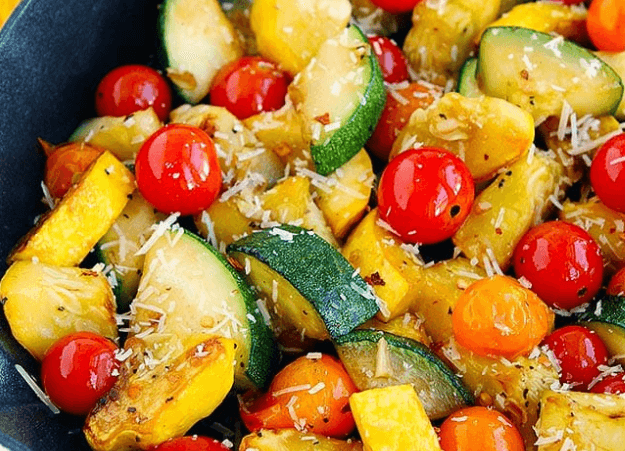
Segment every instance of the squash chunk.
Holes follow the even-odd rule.
[[[461,249],[466,257],[477,259],[479,265],[485,268],[494,260],[503,271],[508,268],[516,245],[527,231],[535,224],[542,221],[553,210],[554,205],[550,198],[557,198],[564,194],[563,189],[565,180],[563,167],[554,160],[537,152],[533,158],[524,158],[512,165],[475,199],[470,213],[465,222],[453,237],[454,244]]]
[[[328,183],[324,183],[320,186],[315,186],[314,190],[317,194],[316,202],[323,213],[336,239],[343,239],[351,227],[361,219],[368,204],[374,179],[371,159],[364,149],[363,149],[346,163],[327,176]]]
[[[372,284],[377,296],[385,302],[387,308],[378,313],[378,317],[384,321],[388,321],[405,313],[419,295],[418,291],[414,289],[417,282],[421,279],[422,267],[417,257],[407,252],[401,247],[403,243],[395,236],[378,224],[379,217],[376,209],[368,214],[356,227],[349,236],[342,251],[343,255],[354,267],[359,269],[362,276]]]
[[[8,263],[35,258],[44,263],[61,266],[76,266],[82,261],[97,242],[108,230],[122,211],[128,201],[128,197],[135,189],[134,176],[120,161],[107,151],[98,158],[83,175],[79,182],[71,188],[56,207],[46,216],[25,236],[8,257]]]
[[[256,43],[260,54],[269,59],[276,62],[285,70],[293,75],[303,70],[325,40],[337,34],[348,24],[351,14],[351,5],[348,0],[255,0],[252,5],[250,19],[252,29],[256,36]]]
[[[280,429],[275,431],[269,430],[262,430],[256,433],[249,434],[243,438],[239,450],[242,451],[254,450],[261,451],[362,451],[363,447],[361,442],[353,440],[345,441],[329,438],[319,435],[305,432],[301,432],[291,429]]]
[[[102,273],[86,269],[73,267],[65,268],[27,261],[20,261],[13,264],[6,272],[0,283],[0,295],[4,303],[4,311],[11,330],[17,341],[29,351],[37,360],[42,360],[50,346],[59,339],[71,333],[82,331],[94,332],[112,339],[117,339],[117,328],[115,316],[115,299],[108,282]]]
[[[89,414],[84,427],[84,433],[91,447],[96,451],[116,451],[140,449],[148,449],[170,438],[182,435],[199,420],[209,415],[223,400],[232,386],[234,379],[234,340],[195,334],[175,345],[170,343],[163,347],[163,356],[151,356],[143,352],[147,347],[147,342],[135,337],[128,339],[124,350],[132,354],[121,367],[119,379],[104,399]],[[169,358],[166,353],[181,349],[185,351]]]
[[[539,451],[587,450],[608,451],[622,451],[625,440],[625,399],[617,395],[574,392],[559,393],[547,390],[543,395],[541,402],[541,414],[537,426]]]
[[[485,181],[494,177],[499,169],[512,163],[528,151],[535,137],[534,122],[530,114],[505,100],[488,97],[467,98],[457,93],[448,93],[437,102],[428,108],[415,110],[408,123],[402,130],[395,141],[390,155],[391,159],[400,153],[417,145],[441,147],[453,153],[465,162],[476,181]]]
[[[355,421],[366,451],[441,451],[438,438],[414,389],[411,385],[401,385],[369,390],[353,394],[350,398],[350,404]]]

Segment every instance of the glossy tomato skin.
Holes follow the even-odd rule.
[[[118,348],[111,340],[90,332],[78,332],[66,336],[58,340],[47,352],[42,362],[41,377],[44,389],[49,396],[52,402],[65,412],[76,415],[86,415],[94,407],[98,400],[108,392],[114,384],[117,378],[115,374],[120,362],[115,357],[115,352]]]
[[[391,160],[381,176],[378,192],[379,214],[399,235],[405,242],[431,244],[450,238],[462,224],[469,213],[474,199],[475,187],[470,171],[462,160],[444,149],[428,147],[404,151]]]
[[[284,105],[288,86],[291,80],[287,73],[279,69],[276,64],[261,57],[253,56],[246,56],[230,63],[222,68],[214,78],[210,92],[210,103],[217,106],[221,106],[227,109],[239,119],[244,119],[259,113],[277,110]]]
[[[171,90],[164,77],[157,71],[149,67],[141,65],[126,65],[114,69],[103,78],[96,89],[95,104],[96,111],[99,116],[123,116],[152,107],[161,121],[165,121],[171,109],[172,98]]]
[[[602,146],[595,156],[592,162],[590,174],[591,184],[595,192],[601,201],[608,207],[618,212],[625,213],[625,134],[620,134],[611,139]]]
[[[535,293],[523,286],[514,277],[495,275],[474,282],[462,292],[452,313],[452,325],[455,340],[463,347],[479,355],[497,358],[502,357],[512,360],[519,356],[529,354],[533,348],[539,344],[553,327],[554,314],[549,308]]]
[[[625,268],[622,268],[612,277],[608,285],[606,292],[609,295],[616,295],[625,296]]]
[[[384,80],[388,83],[400,83],[409,80],[409,75],[407,61],[402,51],[393,40],[383,36],[370,36],[368,39],[377,58],[381,68]]]
[[[442,424],[440,430],[440,443],[442,451],[524,451],[525,447],[521,434],[514,424],[504,415],[494,410],[479,406],[463,408],[449,416]]]
[[[414,82],[405,87],[388,87],[386,102],[383,111],[374,131],[366,144],[366,148],[376,156],[385,162],[388,161],[393,144],[400,132],[408,122],[412,114],[416,109],[421,108],[425,109],[435,101],[442,93],[442,89],[432,88],[419,82]],[[396,100],[397,95],[406,100],[403,101]],[[394,95],[390,92],[393,90]]]
[[[72,185],[76,183],[82,174],[106,149],[85,143],[72,142],[58,146],[48,157],[46,161],[44,181],[52,197],[56,198],[60,198],[64,196]]]
[[[600,381],[593,386],[590,390],[591,393],[621,394],[625,393],[625,372],[620,372],[605,377]]]
[[[586,23],[588,33],[593,43],[599,50],[615,52],[625,51],[625,3],[621,0],[593,0],[589,8]]]
[[[151,451],[232,451],[228,448],[220,442],[211,438],[200,436],[187,436],[171,439],[151,449]]]
[[[415,6],[423,0],[372,0],[373,4],[389,12],[394,14],[405,13],[413,10]]]
[[[294,418],[300,419],[304,422],[300,426],[310,432],[333,437],[345,437],[355,429],[355,422],[349,406],[349,398],[357,389],[339,360],[324,353],[320,359],[309,359],[304,355],[285,367],[276,375],[269,388],[268,392],[259,396],[251,391],[243,396],[240,408],[241,419],[250,431],[266,429],[294,428]],[[288,390],[296,386],[310,386],[310,389],[293,392]]]
[[[548,305],[563,309],[571,309],[591,300],[597,293],[601,287],[603,276],[603,262],[599,246],[586,231],[575,225],[561,221],[551,221],[538,225],[526,233],[516,247],[513,258],[514,269],[518,278],[523,277],[531,283],[531,289]]]
[[[596,333],[584,327],[576,325],[569,325],[556,330],[544,339],[544,344],[552,350],[561,367],[560,382],[571,384],[577,389],[585,390],[590,383],[600,374],[599,366],[607,363],[609,354],[605,345]]]
[[[156,131],[142,146],[136,158],[135,168],[137,185],[141,193],[154,207],[165,213],[179,212],[183,215],[196,214],[209,207],[218,195],[221,187],[222,176],[213,141],[208,134],[198,128],[180,124],[170,124]]]

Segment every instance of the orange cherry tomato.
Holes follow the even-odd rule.
[[[525,451],[524,443],[519,431],[513,423],[505,416],[499,412],[479,406],[462,409],[452,414],[442,423],[440,430],[440,444],[443,451]]]
[[[407,123],[412,113],[417,109],[422,108],[427,108],[439,96],[442,91],[436,91],[437,88],[427,87],[419,82],[414,82],[403,88],[396,88],[390,85],[385,106],[379,121],[374,132],[366,144],[367,149],[383,161],[387,161],[394,142],[397,136]],[[393,89],[393,94],[389,91]]]
[[[607,288],[607,295],[616,295],[625,296],[625,268],[620,269],[611,279]]]
[[[154,448],[150,451],[229,451],[231,450],[220,442],[211,438],[200,436],[185,436],[171,439]]]
[[[60,198],[64,196],[71,186],[79,180],[80,176],[99,156],[105,149],[85,143],[79,142],[73,142],[58,146],[52,152],[47,159],[46,163],[44,181],[52,197],[56,198]]]
[[[349,398],[357,389],[339,360],[326,354],[319,359],[311,359],[305,356],[299,358],[281,370],[275,377],[271,384],[268,392],[258,397],[252,391],[243,396],[240,408],[241,418],[249,431],[256,431],[265,428],[271,429],[294,428],[332,437],[344,437],[353,431],[355,424],[349,405]]]
[[[622,0],[593,0],[589,8],[587,18],[587,31],[593,43],[599,50],[616,52],[625,51],[625,2]]]
[[[452,323],[455,338],[459,344],[479,355],[495,357],[501,356],[510,359],[529,353],[551,331],[554,320],[554,314],[549,308],[535,293],[524,287],[512,277],[496,275],[476,282],[469,286],[460,297],[452,314]]]

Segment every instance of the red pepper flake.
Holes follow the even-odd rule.
[[[331,123],[330,118],[330,116],[328,112],[326,112],[326,113],[320,116],[315,117],[314,119],[323,125],[328,125]]]
[[[367,283],[373,286],[384,286],[385,282],[381,277],[377,271],[368,276],[365,276],[364,279]]]

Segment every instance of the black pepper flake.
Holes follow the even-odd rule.
[[[128,407],[127,412],[131,413],[135,413],[136,412],[136,408],[134,407]]]
[[[587,287],[584,287],[580,289],[577,294],[579,296],[577,297],[582,297],[586,294],[588,290]]]
[[[175,398],[173,396],[166,398],[166,402],[165,400],[166,403],[170,402]]]
[[[458,205],[453,205],[450,210],[450,214],[452,218],[456,216],[460,213],[461,209],[462,208]]]
[[[498,183],[498,188],[502,188],[505,182],[505,179],[502,178]]]
[[[57,306],[57,310],[61,312],[66,310],[65,309],[63,306],[59,306],[58,308]]]

